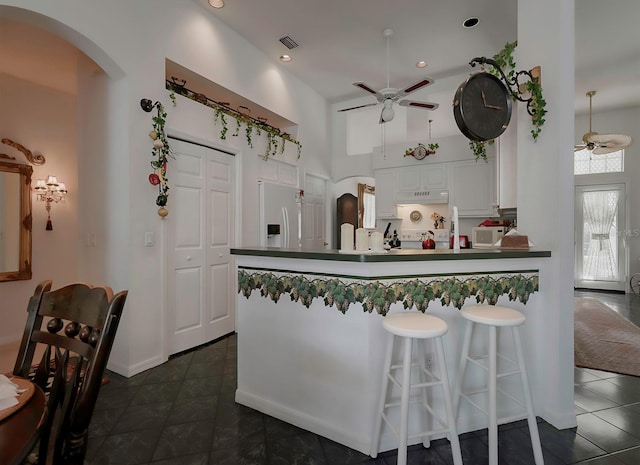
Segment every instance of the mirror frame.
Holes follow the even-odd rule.
[[[18,173],[20,176],[20,216],[21,220],[19,252],[19,269],[15,271],[0,272],[0,282],[20,280],[27,280],[32,278],[32,212],[31,189],[31,178],[33,170],[32,166],[24,164],[12,163],[7,163],[0,161],[0,172]]]

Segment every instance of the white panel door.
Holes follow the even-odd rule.
[[[168,256],[168,353],[173,354],[207,342],[235,330],[235,299],[230,298],[234,290],[233,270],[229,251],[234,234],[233,227],[234,158],[229,155],[198,145],[172,139],[171,145],[176,157],[168,176],[172,184],[167,246]]]
[[[324,179],[308,174],[305,177],[305,187],[303,223],[304,247],[308,249],[319,249],[326,248],[328,244],[326,240],[326,183]]]
[[[207,286],[206,331],[207,341],[215,339],[235,330],[235,274],[230,252],[234,235],[233,221],[234,203],[234,158],[227,154],[209,149],[207,164],[207,183],[208,197],[206,217],[208,226],[207,231]]]

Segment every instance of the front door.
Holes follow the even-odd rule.
[[[168,240],[168,330],[169,334],[168,353],[173,354],[210,341],[235,330],[235,277],[230,252],[234,235],[233,221],[234,199],[235,160],[233,156],[207,147],[178,140],[172,140],[171,145],[176,157],[168,177],[173,183],[171,189]]]
[[[625,212],[625,184],[604,185],[576,186],[575,207],[576,267],[575,286],[579,288],[614,290],[626,290],[626,263]]]

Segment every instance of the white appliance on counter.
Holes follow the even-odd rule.
[[[481,226],[472,228],[472,248],[492,248],[496,242],[504,236],[505,232],[505,226]]]
[[[300,201],[300,188],[260,181],[259,186],[259,212],[260,246],[286,248],[302,247],[302,205]]]

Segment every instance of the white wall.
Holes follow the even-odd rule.
[[[80,251],[82,275],[101,280],[116,291],[126,288],[129,292],[123,320],[111,358],[110,368],[129,376],[166,360],[163,347],[165,306],[162,244],[166,226],[156,213],[155,192],[148,183],[151,116],[140,109],[139,102],[142,97],[162,101],[169,114],[167,127],[240,154],[242,182],[241,222],[247,230],[256,224],[257,164],[263,162],[241,139],[220,141],[212,124],[211,110],[205,114],[202,106],[181,98],[173,109],[164,86],[166,57],[298,124],[297,137],[304,147],[299,166],[320,175],[329,176],[331,164],[328,105],[319,95],[287,72],[283,66],[262,54],[195,2],[176,2],[169,0],[113,0],[109,2],[64,0],[53,3],[36,0],[1,0],[0,15],[31,24],[58,34],[82,50],[104,70],[107,78],[88,77],[82,82],[78,146],[84,151],[93,150],[94,163],[82,163],[80,176],[88,185],[75,195],[84,196],[79,214],[80,236],[74,228],[72,247]],[[33,280],[21,283],[0,285],[21,287],[14,297],[22,310],[37,281]],[[155,247],[144,247],[144,232],[154,232],[157,239]],[[86,234],[95,231],[97,240],[95,248],[85,246]],[[20,128],[26,127],[29,118],[14,120]],[[70,198],[69,204],[77,208],[78,199]],[[104,178],[91,185],[98,172]],[[106,193],[93,188],[107,186]],[[247,238],[246,232],[240,239],[240,246]],[[167,207],[171,213],[171,196]]]
[[[42,154],[46,160],[45,165],[33,167],[32,184],[39,178],[46,178],[49,174],[56,175],[59,181],[65,182],[69,192],[67,201],[52,205],[51,215],[53,231],[45,231],[47,216],[44,203],[32,196],[33,236],[32,266],[33,276],[31,280],[0,282],[0,310],[3,322],[0,326],[0,344],[13,342],[20,339],[26,319],[26,309],[28,301],[38,283],[46,279],[53,279],[55,287],[77,281],[77,204],[79,196],[77,166],[78,156],[75,143],[76,131],[75,118],[76,100],[74,95],[49,89],[0,73],[0,109],[0,137],[5,137],[21,144],[36,154]],[[2,152],[16,157],[20,163],[28,163],[21,153],[3,144]]]
[[[556,402],[543,414],[553,425],[569,427],[575,424],[573,409],[573,222],[573,172],[570,154],[573,146],[574,120],[573,102],[574,90],[574,0],[540,0],[536,2],[518,0],[518,46],[515,56],[519,68],[530,69],[537,65],[541,65],[543,90],[548,112],[542,134],[534,144],[529,134],[530,118],[524,105],[518,105],[515,112],[518,123],[517,148],[518,228],[534,238],[537,246],[551,251],[549,279],[540,282],[541,304],[556,310],[554,318],[535,330],[548,335],[549,345],[557,355],[555,360],[535,361],[546,365],[545,378],[532,380],[534,397],[550,396]]]

